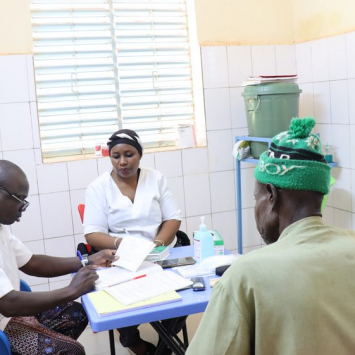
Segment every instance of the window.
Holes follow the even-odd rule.
[[[92,154],[96,142],[106,142],[108,137],[119,128],[135,129],[148,148],[175,147],[177,124],[195,124],[198,143],[204,144],[205,134],[200,56],[195,31],[190,30],[192,20],[188,15],[188,6],[194,6],[183,0],[31,0],[31,9],[34,49],[35,76],[42,154],[44,159]]]

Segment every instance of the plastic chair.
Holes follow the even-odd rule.
[[[7,337],[4,332],[0,330],[0,354],[3,355],[12,355],[11,347]],[[31,292],[31,288],[30,287],[24,280],[20,280],[20,290],[26,292]]]

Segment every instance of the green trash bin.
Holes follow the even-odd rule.
[[[299,96],[302,91],[296,83],[283,82],[281,83],[266,83],[255,85],[250,85],[246,86],[242,95],[244,99],[247,118],[248,130],[249,136],[258,137],[271,138],[280,132],[288,130],[292,117],[298,117],[299,113]],[[269,144],[261,142],[251,142],[251,155],[255,158],[259,158],[262,153],[267,150]]]

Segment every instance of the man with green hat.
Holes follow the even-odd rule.
[[[314,118],[292,119],[289,131],[280,133],[273,138],[269,150],[262,154],[255,170],[255,217],[258,230],[268,246],[250,253],[237,260],[226,272],[215,287],[209,304],[187,352],[188,355],[217,355],[232,354],[245,355],[249,354],[268,355],[302,354],[309,355],[338,355],[353,354],[355,350],[355,306],[355,232],[323,224],[321,210],[323,196],[329,192],[330,170],[321,152],[321,143],[319,137],[310,133],[315,124]]]

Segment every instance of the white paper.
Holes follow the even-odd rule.
[[[118,260],[112,263],[112,265],[119,266],[133,272],[137,271],[139,267],[150,252],[156,245],[151,241],[141,238],[131,236],[129,237],[123,238],[115,255],[120,256]]]
[[[143,262],[135,273],[121,267],[116,266],[107,268],[103,268],[96,271],[99,276],[99,279],[95,281],[95,287],[97,290],[101,290],[107,287],[109,287],[125,282],[129,281],[137,277],[163,271],[162,267],[159,265],[151,262],[143,261]]]
[[[172,271],[163,271],[165,272],[156,273],[136,280],[130,281],[105,289],[109,294],[125,305],[129,305],[138,302],[172,291],[184,288],[192,285],[192,281],[182,277]]]

